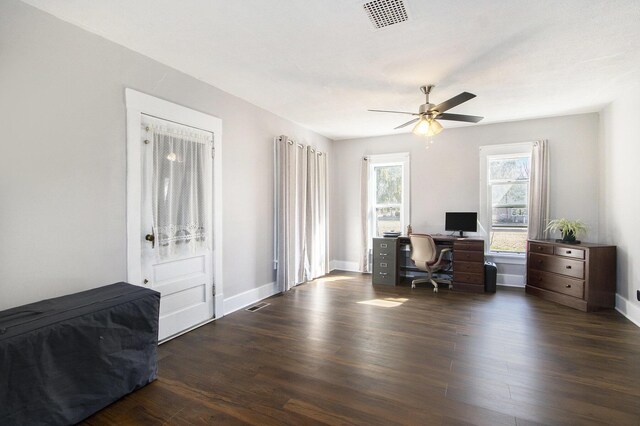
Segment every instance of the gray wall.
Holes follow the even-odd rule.
[[[126,224],[125,220],[126,172],[126,143],[124,89],[129,87],[221,118],[223,123],[223,214],[225,238],[223,252],[225,298],[273,282],[272,259],[272,200],[273,170],[272,137],[284,134],[327,151],[331,162],[331,141],[200,81],[60,20],[15,0],[0,1],[0,121],[2,154],[0,162],[0,309],[102,285],[126,279]]]
[[[360,237],[359,188],[360,160],[363,155],[402,152],[411,152],[411,224],[415,232],[444,232],[444,216],[446,211],[479,211],[479,146],[548,139],[550,146],[550,193],[551,217],[581,218],[589,226],[588,241],[598,241],[598,114],[577,115],[448,129],[433,138],[434,143],[426,151],[424,139],[408,134],[340,141],[334,144],[334,168],[337,172],[336,181],[341,183],[333,188],[334,225],[332,229],[332,259],[343,265],[357,265]],[[505,275],[515,273],[504,270]]]
[[[640,303],[636,298],[636,290],[640,289],[640,240],[638,236],[638,214],[640,210],[640,191],[638,187],[640,180],[640,168],[637,163],[640,158],[640,86],[636,86],[603,110],[601,120],[601,177],[600,224],[603,241],[617,246],[618,288],[617,308],[640,325]]]

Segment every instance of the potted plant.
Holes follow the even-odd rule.
[[[559,231],[563,238],[555,241],[572,244],[578,244],[581,242],[575,239],[580,234],[586,234],[587,229],[585,224],[580,220],[570,220],[564,218],[556,219],[550,221],[545,230],[554,232]]]

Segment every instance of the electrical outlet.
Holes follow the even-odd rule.
[[[640,290],[637,290],[637,300],[640,301]]]

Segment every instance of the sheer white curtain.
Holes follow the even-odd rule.
[[[531,168],[529,190],[529,214],[528,239],[540,239],[545,237],[545,229],[549,219],[549,158],[548,141],[544,140],[533,142],[531,157]]]
[[[191,253],[200,249],[209,247],[210,243],[207,238],[211,220],[207,213],[211,195],[207,193],[206,178],[211,172],[207,165],[206,156],[211,155],[212,133],[145,116],[142,121],[151,138],[152,150],[151,158],[146,160],[152,162],[145,167],[150,175],[152,189],[150,199],[152,215],[157,253],[162,257],[174,256],[183,253]]]
[[[285,291],[307,280],[322,276],[328,272],[328,211],[327,170],[328,166],[326,153],[319,152],[315,148],[303,146],[283,135],[275,139],[276,181],[276,221],[275,244],[278,286]]]
[[[367,157],[363,157],[361,163],[360,190],[360,202],[361,224],[361,253],[359,265],[359,270],[362,272],[370,272],[369,239],[369,209],[369,161]]]
[[[307,146],[307,188],[306,221],[305,256],[307,264],[306,271],[306,279],[314,279],[329,272],[328,248],[328,231],[327,220],[328,216],[327,183],[327,167],[326,154],[318,151],[314,147]]]

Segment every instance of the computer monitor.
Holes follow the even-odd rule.
[[[477,212],[446,212],[445,221],[445,230],[450,231],[459,231],[460,238],[464,236],[463,231],[472,232],[477,232]]]

